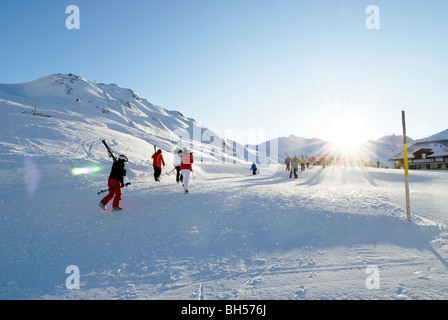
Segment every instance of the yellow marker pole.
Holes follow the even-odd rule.
[[[403,135],[404,159],[405,179],[406,200],[406,204],[407,220],[411,222],[410,202],[409,181],[408,166],[407,145],[406,131],[405,118],[405,111],[402,111],[402,115]]]

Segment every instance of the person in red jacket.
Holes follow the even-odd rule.
[[[162,165],[165,166],[165,163],[162,154],[162,150],[160,149],[158,149],[158,151],[152,155],[153,163],[154,175],[155,181],[160,181],[160,177],[162,168]]]
[[[106,206],[109,201],[113,199],[113,211],[121,211],[120,203],[122,196],[122,188],[124,185],[124,176],[126,176],[125,162],[128,162],[128,158],[124,155],[120,155],[118,159],[114,158],[114,161],[108,181],[109,193],[100,201],[99,206],[104,210],[106,210]]]
[[[182,151],[181,162],[180,170],[182,175],[183,175],[183,184],[185,193],[189,193],[188,187],[189,185],[189,177],[192,170],[193,159],[193,155],[188,149],[184,148]]]

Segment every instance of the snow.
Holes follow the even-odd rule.
[[[448,243],[446,208],[447,173],[411,172],[412,223],[405,220],[403,198],[404,190],[401,172],[393,170],[331,167],[324,169],[313,167],[292,181],[283,169],[273,176],[251,175],[246,164],[202,164],[191,183],[190,194],[184,195],[172,176],[164,176],[160,184],[145,176],[133,178],[131,186],[125,189],[122,202],[123,212],[101,211],[97,204],[102,197],[95,193],[105,185],[106,173],[93,176],[64,177],[64,165],[42,165],[35,163],[41,175],[39,184],[32,196],[27,188],[26,173],[22,168],[19,175],[3,171],[1,228],[1,298],[16,299],[322,299],[446,299]],[[79,290],[67,290],[65,268],[70,265],[79,266],[81,283]],[[380,290],[366,289],[366,268],[373,265],[380,269]]]
[[[447,213],[448,171],[410,171],[412,222],[406,221],[404,177],[402,170],[352,167],[311,167],[293,180],[280,164],[260,165],[260,175],[252,175],[249,161],[239,158],[223,163],[222,155],[213,153],[209,144],[196,149],[194,171],[187,196],[171,174],[173,142],[168,134],[181,126],[191,133],[194,120],[153,105],[129,90],[115,85],[93,85],[79,78],[54,75],[49,83],[79,79],[79,88],[57,84],[63,93],[52,100],[36,91],[24,96],[27,86],[0,85],[0,173],[3,178],[0,183],[0,299],[187,299],[204,300],[217,299],[448,299],[448,218]],[[126,166],[131,186],[123,189],[122,212],[102,211],[97,205],[104,195],[97,192],[106,188],[111,164],[101,140],[105,139],[117,154],[125,153],[131,161]],[[161,147],[167,164],[158,183],[153,180],[151,158],[154,143]],[[66,285],[68,266],[78,266],[80,276],[80,289],[69,289]],[[89,175],[72,175],[72,168],[94,166],[100,170]],[[52,117],[34,117],[21,111],[31,110],[35,100],[39,102],[39,111]],[[378,289],[369,289],[372,270],[379,270]],[[119,103],[126,95],[135,107],[133,111]],[[160,134],[145,132],[143,118]],[[152,116],[162,121],[164,128],[151,121]],[[74,98],[84,101],[76,105]]]
[[[447,140],[448,138],[448,129],[447,129],[443,131],[425,138],[417,140],[417,142],[421,142],[428,141],[428,142],[432,141],[443,140]]]

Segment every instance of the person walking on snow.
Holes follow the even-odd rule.
[[[301,171],[303,171],[301,172],[305,171],[305,165],[306,161],[304,157],[304,156],[303,154],[300,160]]]
[[[250,169],[251,170],[253,171],[253,175],[256,175],[257,169],[255,162],[254,161]]]
[[[319,159],[320,163],[321,163],[322,169],[324,169],[326,165],[326,161],[325,156],[321,156]]]
[[[160,149],[158,149],[158,151],[152,155],[153,163],[154,175],[155,181],[160,181],[160,177],[162,168],[162,163],[164,167],[165,165],[165,163],[162,154],[162,150]]]
[[[108,181],[109,193],[100,201],[99,206],[104,210],[106,210],[106,206],[109,202],[109,201],[113,199],[113,211],[121,211],[120,203],[122,196],[122,186],[124,186],[123,180],[126,175],[125,162],[128,162],[128,158],[124,155],[120,155],[118,159],[114,161]]]
[[[286,167],[286,171],[290,171],[291,158],[287,155],[287,156],[285,160]]]
[[[297,171],[298,173],[299,160],[297,156],[293,156],[295,157],[292,159],[290,175],[290,178],[292,178],[292,174],[294,173],[294,178],[296,179],[298,178]]]
[[[174,156],[173,164],[175,168],[176,172],[176,182],[178,183],[183,182],[183,177],[181,173],[180,172],[181,160],[182,150],[180,149],[176,149]]]
[[[185,147],[182,151],[181,162],[180,171],[183,177],[183,184],[185,193],[189,193],[189,189],[188,188],[189,184],[189,180],[190,174],[192,171],[193,158],[193,154],[186,148]]]

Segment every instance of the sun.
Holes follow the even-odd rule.
[[[365,128],[362,119],[356,116],[352,115],[336,116],[329,124],[330,142],[336,147],[347,149],[351,149],[356,148],[359,144],[363,142],[362,134],[360,134],[363,130]]]
[[[367,117],[358,113],[345,111],[337,114],[333,114],[327,121],[325,127],[326,135],[326,140],[330,143],[334,153],[345,156],[350,156],[356,153],[362,144],[368,140],[368,124]]]

